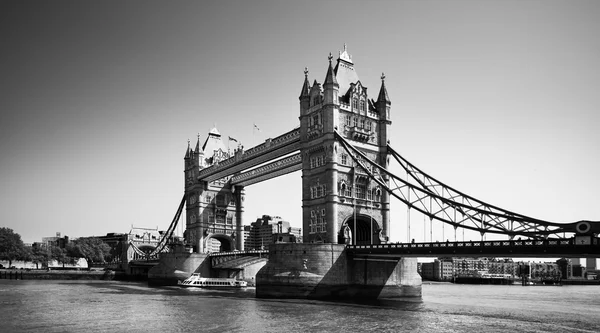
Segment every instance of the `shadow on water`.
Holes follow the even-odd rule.
[[[255,298],[255,287],[235,289],[216,289],[194,288],[183,288],[176,286],[149,287],[146,283],[134,282],[73,282],[65,281],[60,284],[85,284],[93,288],[97,288],[99,293],[110,294],[125,294],[138,295],[142,294],[151,295],[158,295],[178,297],[194,297],[211,298],[234,299],[247,299],[258,303],[269,304],[288,304],[319,305],[333,305],[347,307],[365,308],[366,307],[396,309],[404,311],[423,311],[423,302],[421,298],[389,299],[384,300],[370,299],[345,299],[341,300],[331,299],[324,299],[320,300],[314,299],[283,299]]]

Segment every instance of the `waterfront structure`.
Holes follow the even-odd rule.
[[[387,149],[391,104],[385,85],[385,76],[381,75],[381,85],[375,101],[359,78],[352,59],[344,44],[344,50],[340,52],[335,65],[332,63],[333,57],[329,54],[329,63],[323,85],[315,81],[310,85],[307,69],[299,98],[300,102],[300,127],[302,166],[303,242],[316,243],[365,244],[377,244],[387,241],[389,236],[389,195],[382,191],[380,184],[368,176],[369,168],[361,159],[369,159],[387,168],[388,158]],[[350,143],[359,146],[363,155],[358,161],[354,160],[340,144],[336,132]],[[387,176],[380,180],[387,184]]]
[[[575,264],[572,259],[566,258],[562,258],[557,261],[558,267],[559,267],[562,278],[571,279],[581,279],[586,277],[586,268],[579,264],[579,260],[575,260]]]
[[[302,220],[303,244],[270,244],[269,261],[257,275],[257,297],[392,297],[420,295],[420,278],[416,273],[416,257],[420,254],[433,255],[494,256],[511,253],[571,256],[582,253],[599,254],[597,234],[600,230],[600,223],[587,221],[560,224],[528,217],[490,205],[447,186],[416,167],[394,151],[386,138],[389,130],[391,101],[388,96],[383,75],[377,99],[370,98],[356,73],[353,61],[344,46],[334,67],[331,54],[323,85],[315,81],[311,85],[306,68],[300,95],[300,126],[247,150],[240,146],[232,154],[226,149],[217,130],[213,129],[201,150],[199,137],[194,151],[188,143],[185,158],[185,193],[177,217],[186,201],[186,240],[199,255],[215,250],[210,244],[216,239],[220,242],[219,251],[243,250],[244,231],[242,221],[244,187],[296,171],[302,171]],[[509,236],[510,240],[406,244],[388,244],[389,226],[389,195],[433,220],[486,234],[493,233]],[[173,269],[178,266],[165,262],[163,271],[157,270],[155,275],[163,280],[174,279]],[[388,171],[389,157],[393,157],[407,174],[405,178]],[[203,266],[205,257],[198,256],[193,261]],[[183,266],[189,258],[173,257]],[[515,235],[526,236],[526,240],[514,240]]]
[[[482,258],[450,258],[449,257],[436,259],[432,262],[421,263],[421,276],[425,279],[439,281],[452,281],[455,276],[474,276],[484,274],[488,274],[510,276],[514,278],[518,278],[522,272],[518,271],[520,266],[526,266],[526,277],[537,280],[582,279],[586,277],[587,270],[580,265],[574,263],[569,259],[561,259],[555,262],[514,262],[510,259]]]
[[[215,127],[209,133],[201,147],[199,134],[198,140],[193,151],[189,143],[184,156],[184,164],[186,207],[185,219],[186,227],[184,236],[186,243],[191,245],[194,252],[202,253],[237,250],[243,250],[244,235],[242,225],[243,201],[243,186],[232,186],[227,176],[210,182],[198,180],[200,170],[207,168],[231,157],[229,148],[224,143],[219,132]]]
[[[446,257],[436,259],[430,263],[423,263],[426,267],[423,271],[424,273],[423,278],[439,281],[452,281],[455,276],[465,276],[472,275],[476,273],[485,272],[486,274],[505,275],[517,276],[518,264],[509,259],[483,258],[459,258]]]
[[[263,215],[263,216],[252,223],[248,229],[248,237],[245,241],[244,248],[247,250],[268,250],[271,243],[280,242],[290,242],[294,243],[299,239],[301,239],[300,232],[300,228],[292,227],[289,222],[282,220],[282,218],[278,216]]]

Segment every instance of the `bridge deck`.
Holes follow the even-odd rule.
[[[346,248],[350,254],[356,257],[434,257],[453,256],[476,257],[588,257],[600,257],[600,239],[590,236],[590,241],[576,243],[574,239],[538,240],[513,240],[485,241],[451,242],[417,243],[404,243],[373,245],[350,245]]]

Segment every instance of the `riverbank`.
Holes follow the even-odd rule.
[[[40,270],[18,269],[0,269],[0,279],[21,280],[113,280],[117,279],[121,275],[114,271],[94,270]]]

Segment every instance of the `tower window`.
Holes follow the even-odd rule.
[[[347,157],[349,157],[345,154],[342,154],[341,157],[341,164],[346,165],[347,165]]]
[[[356,198],[360,199],[364,199],[365,197],[365,185],[356,185]]]
[[[352,102],[352,106],[353,110],[358,110],[358,99],[354,98],[353,98]]]
[[[351,126],[351,117],[349,114],[346,118],[346,126]]]
[[[344,196],[348,197],[352,197],[352,189],[351,187],[347,187],[345,191]]]
[[[360,102],[360,111],[365,111],[365,102],[366,101],[362,100]]]
[[[319,96],[315,96],[314,98],[313,96],[313,106],[318,104],[319,102]]]

